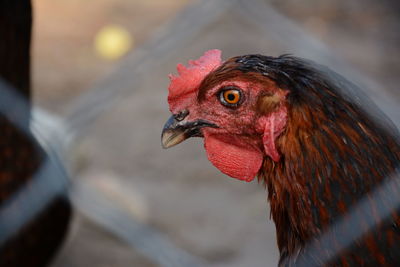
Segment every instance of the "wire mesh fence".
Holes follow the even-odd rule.
[[[31,128],[27,130],[24,125],[19,125],[18,110],[30,108],[22,97],[17,94],[6,83],[0,82],[0,113],[21,130],[28,133],[32,130],[36,139],[46,150],[48,156],[30,182],[0,208],[0,244],[6,241],[37,215],[55,195],[68,193],[74,205],[79,211],[134,248],[160,266],[205,266],[210,264],[207,260],[194,255],[176,245],[169,237],[136,219],[117,203],[110,202],[104,194],[81,179],[67,178],[75,175],[71,170],[70,156],[77,143],[91,135],[91,127],[103,116],[113,110],[119,115],[125,112],[127,117],[132,113],[142,113],[141,120],[132,120],[137,126],[145,120],[148,113],[157,112],[157,122],[166,116],[167,106],[158,102],[165,101],[166,92],[160,93],[160,97],[152,98],[155,91],[149,91],[149,87],[154,86],[162,87],[166,83],[159,77],[151,77],[160,73],[166,76],[165,69],[171,69],[171,64],[186,59],[186,55],[197,54],[209,48],[218,47],[226,50],[228,55],[244,54],[248,51],[268,51],[272,42],[277,46],[284,45],[284,50],[303,57],[309,58],[340,71],[349,79],[363,85],[364,93],[370,96],[385,113],[398,125],[400,121],[400,110],[395,100],[376,83],[353,68],[324,45],[263,1],[200,1],[190,6],[152,37],[148,43],[124,59],[114,72],[96,84],[93,88],[73,101],[67,109],[66,115],[62,117],[56,116],[38,107],[34,107]],[[358,208],[364,210],[362,201],[333,227],[335,235],[344,236],[340,247],[330,256],[333,258],[355,240],[365,233],[361,231],[345,230],[340,234],[336,229],[345,229],[339,226],[343,221],[347,224],[353,220]],[[390,205],[381,205],[379,217],[384,218],[394,209],[400,207],[400,197],[391,193],[390,188],[398,185],[398,179],[390,179],[389,183],[382,184],[371,197],[385,195]],[[326,236],[333,235],[330,230],[317,241],[318,246],[331,247]],[[243,33],[243,25],[249,30],[237,45],[231,45],[236,39],[235,34]],[[305,247],[313,256],[316,244],[312,243]],[[319,258],[318,263],[323,264],[332,258]],[[374,227],[374,221],[367,220],[369,230]],[[144,105],[152,105],[156,108],[140,110]],[[15,212],[15,205],[23,209]],[[138,104],[135,108],[124,107]],[[157,124],[155,128],[161,128],[162,124]],[[366,212],[366,219],[371,216]],[[157,138],[154,142],[159,146]],[[107,124],[100,124],[100,128]],[[281,46],[277,51],[281,52]]]

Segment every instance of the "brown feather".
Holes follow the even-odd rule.
[[[279,148],[283,155],[283,160],[275,164],[270,158],[265,158],[264,165],[260,172],[260,179],[264,181],[268,189],[272,216],[276,224],[279,249],[290,255],[294,254],[301,247],[313,237],[317,236],[342,215],[355,203],[383,181],[385,177],[394,172],[400,158],[400,146],[396,138],[387,130],[374,123],[364,112],[350,103],[345,103],[345,99],[339,99],[347,109],[336,111],[336,117],[334,122],[330,120],[324,112],[322,107],[309,106],[306,102],[295,105],[288,103],[289,111],[288,128],[278,140]],[[364,239],[369,251],[380,265],[385,264],[385,258],[373,235],[369,234]],[[390,234],[391,243],[400,241],[399,236]],[[370,208],[377,213],[374,204],[374,200],[370,199]],[[342,266],[346,266],[349,260],[344,260]],[[360,226],[362,226],[362,217],[360,217]],[[318,92],[311,92],[319,97]],[[320,90],[329,90],[327,87]],[[270,108],[268,102],[266,109]],[[338,187],[339,191],[333,188]],[[381,219],[376,216],[376,220]]]

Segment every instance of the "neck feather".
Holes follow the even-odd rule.
[[[365,113],[350,103],[342,101],[340,108],[334,107],[317,107],[299,103],[292,105],[288,112],[288,123],[285,132],[278,138],[277,143],[282,156],[280,162],[273,162],[270,158],[265,157],[259,176],[268,189],[268,197],[271,207],[271,214],[277,229],[278,246],[281,252],[281,256],[290,255],[305,244],[310,238],[318,235],[340,216],[344,214],[358,200],[394,171],[400,160],[400,146],[394,133],[373,122]]]

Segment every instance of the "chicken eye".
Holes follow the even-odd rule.
[[[236,107],[240,104],[242,96],[242,94],[240,90],[235,88],[224,88],[220,93],[220,102],[224,105],[230,107]]]

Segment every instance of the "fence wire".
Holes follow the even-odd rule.
[[[296,26],[288,19],[269,6],[260,7],[257,1],[202,1],[185,10],[163,30],[161,34],[156,35],[144,49],[138,51],[126,59],[114,73],[71,105],[65,118],[58,118],[35,106],[32,129],[40,143],[46,150],[48,155],[37,172],[27,184],[10,199],[0,207],[0,246],[34,218],[56,195],[63,194],[70,188],[72,201],[76,207],[89,217],[161,266],[206,266],[204,261],[175,246],[168,238],[151,228],[136,221],[123,210],[104,199],[101,193],[83,183],[75,182],[70,186],[65,166],[69,167],[64,156],[72,142],[78,136],[82,135],[93,120],[115,104],[115,100],[127,93],[126,89],[139,82],[145,70],[157,64],[154,58],[164,57],[171,48],[177,49],[186,44],[185,40],[192,37],[217,19],[220,14],[228,9],[236,8],[238,12],[259,24],[267,24],[275,30],[283,41],[306,47],[310,54],[317,54],[325,61],[333,60],[338,67],[345,65],[348,74],[368,83],[365,88],[380,88],[374,82],[347,66],[344,61],[337,61],[335,56],[327,48]],[[307,245],[305,249],[309,255],[314,255],[322,265],[332,259],[353,242],[366,233],[360,229],[349,229],[341,226],[356,220],[359,210],[364,210],[369,231],[376,226],[376,220],[372,220],[372,214],[365,212],[366,200],[362,200],[315,242]],[[0,113],[28,136],[32,136],[29,129],[21,123],[18,115],[31,108],[23,97],[4,82],[0,80]],[[399,174],[394,178],[386,180],[371,196],[380,208],[379,216],[382,220],[390,215],[391,211],[400,208],[400,196],[393,193],[390,188],[399,184]],[[332,234],[343,236],[339,247],[332,247],[329,241]],[[332,251],[331,257],[316,255],[318,248],[322,246]],[[383,108],[390,114],[399,114],[400,110],[392,106]],[[299,258],[298,266],[308,266]],[[376,96],[376,92],[368,89],[368,93]],[[16,206],[22,209],[17,211],[12,208]],[[261,10],[268,12],[267,17]],[[116,92],[116,80],[119,84]],[[384,194],[386,201],[380,198]],[[153,57],[148,56],[151,51]]]
[[[31,179],[11,198],[0,206],[0,247],[34,219],[36,215],[40,214],[55,197],[66,193],[69,187],[71,200],[76,207],[87,216],[110,231],[159,265],[168,267],[193,266],[204,266],[205,262],[175,246],[169,239],[157,231],[135,220],[125,212],[106,200],[100,192],[82,182],[69,185],[69,179],[64,165],[60,159],[64,152],[59,144],[62,137],[50,132],[42,133],[51,129],[58,129],[59,134],[64,127],[61,121],[56,121],[43,110],[36,107],[36,120],[32,127],[41,145],[46,149],[47,155],[39,168]],[[0,79],[0,113],[19,129],[24,132],[27,137],[31,136],[30,129],[20,122],[19,114],[24,114],[31,108],[23,96],[19,95],[15,90]]]
[[[323,266],[334,259],[353,244],[357,240],[369,233],[383,221],[390,218],[394,211],[398,210],[400,206],[400,196],[397,194],[400,186],[400,176],[398,171],[390,177],[387,177],[385,181],[371,193],[364,197],[341,218],[331,225],[328,230],[315,240],[306,245],[302,251],[302,256],[298,258],[295,264],[300,267]],[[363,216],[363,227],[359,227],[357,224],[360,215]],[[369,208],[372,200],[377,210]],[[321,253],[321,251],[329,251],[329,254],[325,253]],[[332,240],[335,240],[334,245]]]

